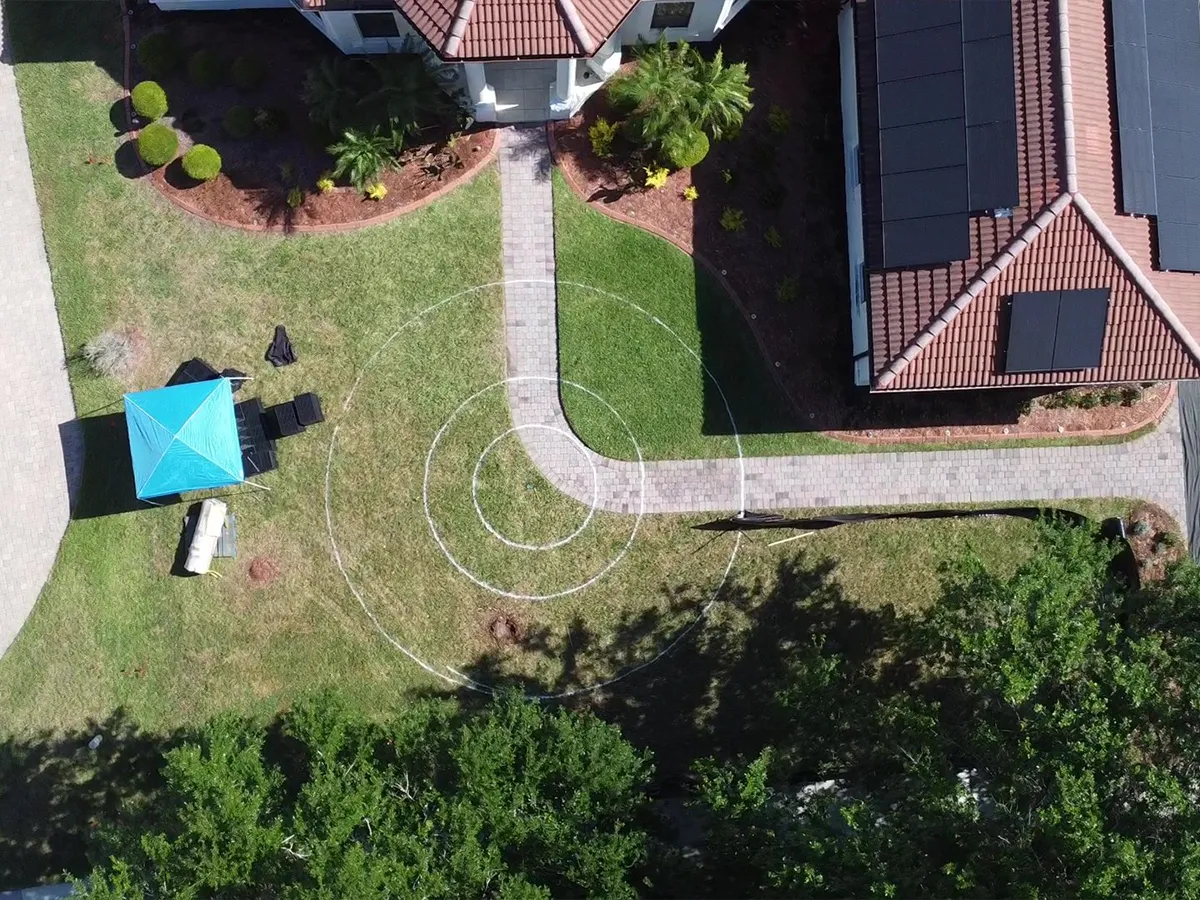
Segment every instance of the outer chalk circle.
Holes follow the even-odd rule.
[[[635,540],[645,512],[646,498],[646,467],[641,448],[627,422],[611,404],[593,391],[575,382],[555,377],[530,375],[510,377],[494,382],[478,391],[463,401],[442,426],[434,437],[426,458],[422,495],[425,517],[432,536],[445,557],[457,571],[480,588],[510,599],[529,601],[545,601],[570,595],[594,585],[624,559]],[[526,594],[510,591],[492,584],[478,575],[458,560],[450,550],[438,529],[430,508],[429,485],[434,457],[441,441],[458,416],[469,406],[490,391],[512,384],[533,381],[570,387],[581,391],[596,400],[608,410],[623,428],[637,456],[639,487],[638,511],[627,541],[617,554],[597,572],[585,580],[562,590],[544,594]]]
[[[598,474],[595,464],[586,450],[575,435],[564,429],[554,426],[538,424],[527,424],[508,428],[489,443],[480,455],[473,472],[471,491],[473,503],[480,521],[490,534],[511,548],[533,551],[549,551],[563,546],[573,540],[586,529],[596,511],[599,494]],[[557,433],[565,436],[589,466],[592,477],[592,500],[585,517],[579,526],[569,534],[555,541],[541,544],[527,544],[510,539],[499,531],[487,518],[479,502],[478,494],[480,473],[487,458],[503,438],[524,430],[542,430]]]

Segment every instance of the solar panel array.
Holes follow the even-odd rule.
[[[1017,293],[1011,297],[1009,312],[1009,335],[1004,370],[1010,374],[1093,369],[1100,367],[1110,295],[1110,289],[1092,289]]]
[[[881,268],[901,268],[939,264],[971,257],[969,214],[1018,205],[1017,159],[1011,0],[876,0],[874,7],[874,69],[859,89],[875,92],[878,126]]]
[[[1158,266],[1166,270],[1200,272],[1200,7],[1197,0],[1112,0],[1114,48],[1123,209],[1130,214],[1157,215]]]

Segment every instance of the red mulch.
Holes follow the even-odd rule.
[[[790,403],[793,430],[820,430],[843,438],[881,441],[935,441],[1137,428],[1161,411],[1161,396],[1153,391],[1131,407],[1049,410],[1028,404],[1044,391],[992,390],[880,395],[854,386],[852,382],[836,14],[840,4],[829,0],[807,0],[801,3],[756,3],[743,10],[718,40],[727,60],[747,62],[755,104],[738,138],[715,143],[708,157],[697,167],[672,173],[664,189],[646,190],[641,164],[629,146],[617,146],[611,158],[599,159],[592,154],[588,129],[598,116],[618,121],[600,91],[574,119],[550,125],[557,147],[557,162],[577,190],[594,205],[657,231],[710,262],[729,283]],[[742,231],[726,231],[719,222],[725,208],[742,209],[747,223]],[[773,131],[768,120],[772,107],[785,111],[791,127]],[[787,277],[799,286],[795,299],[780,300],[777,290]],[[781,249],[771,247],[763,235],[773,227],[783,239]],[[699,190],[698,200],[686,201],[682,192],[690,184]]]
[[[1139,565],[1142,582],[1162,580],[1170,566],[1183,558],[1187,549],[1179,534],[1177,523],[1159,507],[1150,503],[1142,503],[1135,507],[1127,518],[1127,536]]]
[[[300,89],[308,69],[323,58],[340,52],[292,10],[264,10],[248,12],[165,14],[147,13],[137,18],[136,35],[167,25],[181,38],[189,53],[201,47],[219,47],[229,62],[242,53],[260,58],[268,74],[261,87],[246,93],[228,84],[207,90],[193,85],[183,69],[161,81],[171,104],[166,120],[181,133],[180,156],[194,143],[210,144],[222,155],[222,173],[211,183],[195,184],[182,171],[179,160],[151,174],[152,184],[189,210],[224,223],[254,228],[279,227],[284,229],[344,225],[382,217],[404,209],[468,176],[489,158],[495,137],[491,130],[476,130],[458,137],[452,148],[448,145],[449,133],[441,129],[426,130],[406,151],[404,167],[385,172],[381,178],[389,193],[380,201],[369,200],[347,185],[322,195],[314,184],[333,164],[324,149],[333,139],[310,122]],[[226,136],[220,124],[226,111],[234,105],[282,110],[288,126],[275,136],[257,134],[239,141]],[[298,186],[304,194],[302,206],[294,210],[287,203],[288,192]],[[133,82],[148,76],[138,71],[135,60]]]

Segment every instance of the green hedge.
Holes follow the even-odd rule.
[[[131,102],[136,113],[141,117],[151,121],[161,118],[168,111],[168,101],[164,89],[155,81],[143,81],[134,86],[131,92]]]
[[[210,146],[202,144],[195,144],[184,156],[182,160],[182,167],[185,173],[191,178],[198,181],[211,181],[220,174],[222,161],[220,156],[216,150]]]
[[[137,147],[139,155],[146,164],[156,168],[171,162],[174,158],[178,150],[178,136],[173,129],[162,123],[154,123],[142,130],[137,139]]]
[[[664,148],[673,166],[677,169],[690,168],[698,164],[708,155],[710,148],[710,140],[703,131],[697,130],[690,133],[683,134],[664,142]]]

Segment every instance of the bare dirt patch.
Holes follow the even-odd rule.
[[[273,557],[260,555],[252,559],[248,567],[248,576],[251,583],[256,587],[266,587],[277,579],[281,571],[279,564]]]
[[[487,630],[492,639],[501,647],[513,646],[519,644],[522,636],[522,629],[516,620],[505,613],[495,612],[490,619],[487,626]]]

